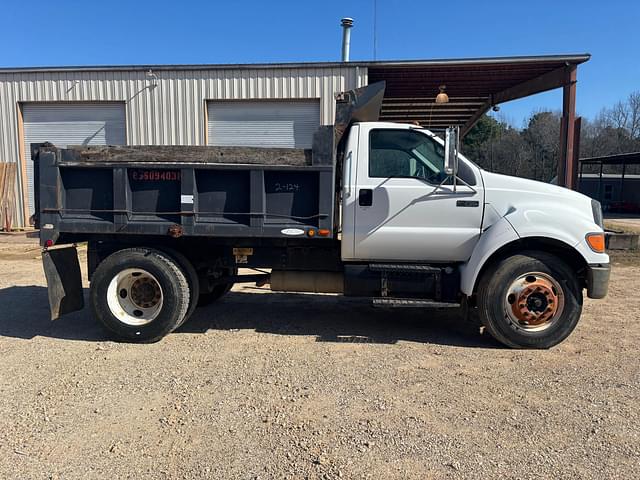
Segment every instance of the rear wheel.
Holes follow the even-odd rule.
[[[531,251],[509,257],[501,261],[483,275],[478,292],[478,311],[481,322],[495,339],[508,346],[516,348],[549,348],[563,341],[574,329],[580,317],[583,299],[582,290],[574,271],[560,259],[547,253]]]
[[[189,305],[186,313],[183,319],[177,328],[185,324],[190,318],[199,304],[200,290],[200,281],[195,268],[190,260],[183,254],[175,250],[168,248],[163,248],[163,250],[175,260],[181,269],[187,280],[189,287],[190,294],[189,297]]]
[[[197,305],[200,307],[206,306],[218,300],[229,292],[233,288],[234,283],[226,283],[214,286],[210,292],[202,292],[199,297]],[[237,275],[237,268],[230,269],[225,273],[228,275]]]
[[[223,285],[216,286],[211,292],[200,294],[198,301],[198,307],[203,307],[208,305],[218,300],[231,290],[234,284],[227,284]]]
[[[155,342],[172,331],[183,321],[189,305],[189,285],[184,273],[177,263],[166,254],[156,250],[141,248],[133,248],[116,252],[105,259],[94,272],[91,283],[90,302],[94,314],[106,328],[119,337],[129,341],[144,342]]]

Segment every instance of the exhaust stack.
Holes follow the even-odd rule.
[[[353,25],[353,18],[346,17],[341,19],[341,24],[343,28],[342,51],[342,62],[349,62],[350,52],[350,43],[351,29]]]

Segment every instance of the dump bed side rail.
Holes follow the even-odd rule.
[[[322,231],[328,239],[334,236],[334,165],[308,165],[305,154],[289,164],[253,163],[250,158],[244,163],[216,163],[206,156],[184,156],[185,147],[175,147],[174,156],[158,159],[158,147],[101,147],[102,156],[112,148],[119,153],[110,160],[86,159],[80,149],[58,149],[49,145],[40,147],[36,155],[39,174],[38,191],[38,221],[43,245],[48,239],[55,243],[60,234],[124,234],[147,235],[287,238],[308,235],[310,231]],[[121,152],[137,152],[128,159],[127,154]],[[210,147],[198,147],[203,153]]]

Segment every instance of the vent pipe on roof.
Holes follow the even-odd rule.
[[[349,62],[350,50],[350,41],[351,29],[353,25],[353,19],[347,17],[341,19],[341,24],[343,28],[342,51],[342,62]]]

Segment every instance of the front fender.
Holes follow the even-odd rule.
[[[554,215],[533,207],[529,209],[524,208],[511,210],[483,233],[468,262],[461,267],[461,291],[467,296],[472,295],[478,276],[483,267],[493,254],[508,244],[520,239],[533,238],[541,238],[554,240],[576,251],[584,260],[586,264],[605,264],[609,262],[608,254],[594,252],[588,247],[585,238],[586,233],[601,231],[600,227],[592,221],[580,215],[561,214],[556,210]]]
[[[594,223],[592,218],[587,219],[579,210],[567,207],[557,206],[552,209],[543,209],[539,207],[530,206],[529,208],[520,208],[504,216],[513,227],[520,238],[535,237],[543,237],[555,239],[569,246],[574,247],[584,239],[587,233],[601,231],[600,227]]]
[[[587,264],[608,263],[609,259],[607,254],[594,252],[588,245],[586,241],[586,234],[596,232],[602,232],[602,228],[594,222],[592,216],[579,209],[559,206],[550,211],[533,206],[522,208],[504,216],[511,224],[521,239],[536,237],[556,240],[578,252]]]
[[[465,295],[470,296],[473,292],[473,288],[479,273],[486,262],[497,250],[510,243],[519,239],[517,233],[511,224],[507,221],[504,216],[482,233],[480,239],[476,245],[468,262],[460,267],[461,276],[461,290]]]

